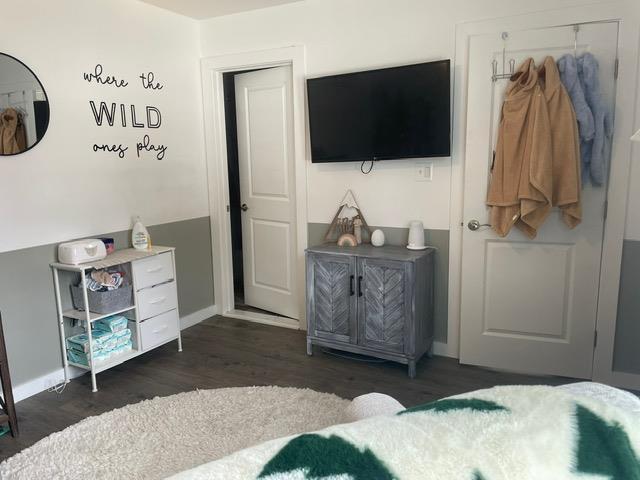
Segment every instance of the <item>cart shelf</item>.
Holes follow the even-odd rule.
[[[93,312],[89,312],[90,320],[92,322],[115,315],[124,313],[130,311],[135,310],[135,305],[126,308],[104,314],[101,314]],[[77,320],[86,321],[86,311],[73,309],[72,310],[68,310],[63,313],[64,317]]]

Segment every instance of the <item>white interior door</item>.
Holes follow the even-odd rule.
[[[498,34],[473,37],[470,39],[464,201],[464,224],[462,269],[460,359],[462,363],[541,374],[552,374],[583,378],[591,378],[595,334],[600,265],[607,189],[587,185],[582,191],[583,221],[574,231],[567,229],[556,208],[540,230],[535,240],[530,240],[514,227],[506,238],[500,238],[487,226],[473,231],[466,226],[474,218],[482,224],[488,223],[488,210],[485,204],[489,174],[503,97],[508,80],[491,81],[491,61],[497,59],[501,71],[503,42]],[[516,68],[526,57],[533,57],[538,66],[547,54],[556,58],[574,51],[574,32],[571,26],[509,33],[506,49],[506,59],[515,59]],[[591,51],[599,61],[601,86],[607,103],[612,109],[615,90],[614,68],[617,51],[618,23],[613,22],[582,25],[578,34],[577,52]]]
[[[292,76],[290,67],[278,67],[241,74],[235,77],[235,85],[241,200],[243,205],[242,224],[245,304],[299,320],[297,296],[298,288],[294,279],[295,271],[296,233],[293,128]]]

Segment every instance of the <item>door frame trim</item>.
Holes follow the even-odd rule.
[[[623,0],[612,3],[557,9],[498,19],[458,24],[456,28],[456,41],[454,67],[454,138],[453,142],[450,220],[450,250],[459,254],[450,255],[448,347],[449,353],[458,357],[459,351],[461,296],[462,237],[464,225],[464,173],[466,130],[466,105],[467,97],[469,41],[472,36],[484,34],[498,34],[503,31],[526,30],[599,21],[618,21],[620,26],[618,42],[619,71],[616,94],[616,120],[608,195],[608,214],[604,227],[604,232],[596,326],[598,333],[598,344],[594,351],[592,380],[628,388],[640,388],[640,376],[613,371],[613,357],[623,241],[626,223],[627,197],[629,188],[628,179],[631,157],[631,143],[629,139],[634,130],[634,108],[627,108],[629,92],[635,93],[638,82],[638,59],[637,54],[639,18]]]
[[[215,299],[222,315],[266,324],[265,314],[235,310],[231,240],[230,218],[226,208],[229,203],[226,138],[226,129],[224,113],[223,73],[235,71],[282,66],[290,66],[292,71],[294,147],[294,160],[296,216],[296,254],[295,281],[297,285],[304,285],[305,272],[304,255],[308,240],[307,211],[307,167],[305,145],[305,46],[291,46],[266,50],[228,54],[201,59],[201,70],[205,135],[205,142],[212,244],[214,285]],[[299,321],[284,317],[266,315],[268,323],[293,328],[306,328],[305,291],[300,287],[297,293]]]

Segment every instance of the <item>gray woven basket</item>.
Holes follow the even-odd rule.
[[[128,307],[132,306],[132,285],[123,285],[119,288],[114,290],[103,292],[99,292],[87,291],[90,311],[96,313],[104,314],[124,309]],[[85,310],[82,287],[72,285],[71,290],[73,305],[78,310]]]

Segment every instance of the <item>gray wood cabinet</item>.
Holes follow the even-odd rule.
[[[307,249],[306,257],[307,275],[307,354],[312,355],[312,345],[316,345],[368,355],[407,364],[409,376],[414,378],[416,361],[431,348],[433,341],[433,262],[434,250],[411,251],[401,247],[373,247],[369,245],[354,247],[338,247],[334,245],[324,245]]]

